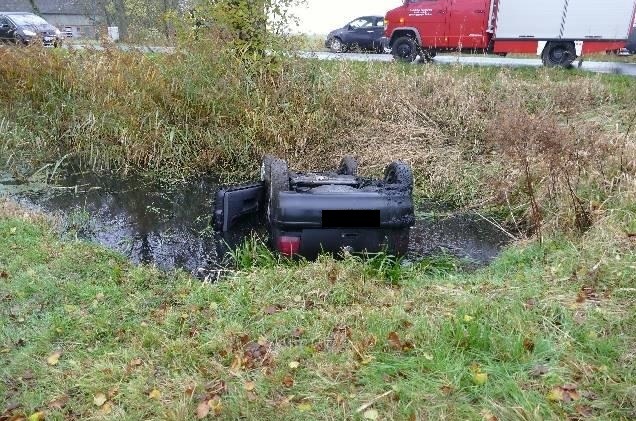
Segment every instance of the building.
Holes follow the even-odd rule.
[[[0,4],[0,12],[27,12],[37,14],[59,29],[76,37],[82,37],[95,38],[99,28],[105,21],[103,15],[95,4],[97,2],[89,0],[3,0]]]

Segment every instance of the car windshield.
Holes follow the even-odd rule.
[[[355,28],[360,28],[369,27],[373,26],[373,22],[365,18],[360,18],[353,21],[349,24],[350,27]]]
[[[19,26],[26,25],[32,25],[39,26],[49,24],[45,20],[38,16],[30,14],[25,14],[23,15],[11,15],[11,19]]]

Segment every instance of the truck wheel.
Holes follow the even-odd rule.
[[[413,190],[413,175],[411,167],[402,161],[397,161],[390,164],[385,170],[384,180],[386,184],[394,186],[402,190],[406,191],[410,194]]]
[[[561,67],[566,68],[570,67],[573,62],[577,58],[575,46],[573,42],[548,42],[542,54],[542,60],[545,67]]]
[[[271,161],[270,170],[270,177],[269,182],[267,185],[267,219],[270,226],[273,226],[273,222],[277,219],[276,213],[278,208],[279,200],[279,193],[282,191],[288,191],[290,187],[288,164],[283,159],[275,159]]]
[[[358,168],[358,163],[354,156],[350,155],[345,155],[342,159],[338,168],[337,174],[342,175],[357,176]]]
[[[412,63],[417,57],[419,53],[419,49],[416,41],[411,37],[405,36],[399,38],[393,43],[392,52],[394,59],[397,61]]]

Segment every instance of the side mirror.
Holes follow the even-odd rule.
[[[350,31],[354,29],[352,25],[347,25],[346,29]]]

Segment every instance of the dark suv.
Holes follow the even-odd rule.
[[[222,190],[217,193],[214,212],[215,230],[226,233],[242,216],[260,212],[267,223],[271,246],[285,256],[299,255],[312,260],[323,252],[337,254],[344,250],[353,253],[373,253],[384,252],[396,256],[406,255],[408,249],[410,228],[415,222],[414,207],[412,198],[413,176],[410,166],[398,161],[392,163],[386,168],[383,180],[376,180],[357,176],[357,163],[353,157],[345,157],[336,171],[318,172],[298,172],[290,171],[285,161],[268,155],[262,161],[261,182]]]
[[[384,31],[384,16],[364,16],[356,19],[342,27],[329,33],[325,41],[325,46],[333,51],[337,53],[346,52],[353,49],[383,53],[388,51],[388,40],[385,36]]]
[[[40,17],[30,13],[6,13],[0,12],[0,42],[5,43],[28,45],[38,40],[46,46],[52,46],[57,47],[61,46],[63,38],[61,31]]]

